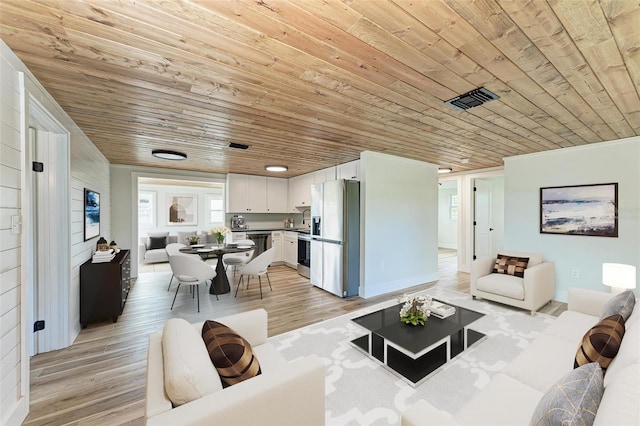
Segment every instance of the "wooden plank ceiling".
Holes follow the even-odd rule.
[[[462,171],[502,165],[502,157],[587,144],[640,135],[640,6],[632,0],[240,0],[85,0],[0,0],[1,36],[111,163],[177,168],[210,172],[268,175],[263,166],[280,163],[289,166],[288,177],[357,159],[361,151],[369,150],[421,160]],[[501,98],[467,111],[456,110],[442,102],[482,86]],[[172,162],[151,157],[152,148],[172,149],[188,153],[188,161]],[[245,152],[228,148],[229,142],[251,145]]]

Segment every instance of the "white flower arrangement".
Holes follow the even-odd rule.
[[[211,229],[209,232],[210,235],[215,235],[216,240],[218,244],[222,244],[223,243],[225,238],[224,236],[232,232],[225,226],[219,226]]]
[[[196,234],[192,234],[185,237],[185,241],[189,243],[190,244],[197,244],[199,240],[199,238]]]
[[[428,295],[422,296],[404,294],[399,300],[400,303],[404,303],[400,311],[400,320],[405,323],[415,325],[424,325],[427,319],[431,315],[430,309],[432,301],[432,297]]]

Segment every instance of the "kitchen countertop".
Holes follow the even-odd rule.
[[[247,228],[243,229],[231,229],[232,232],[244,232],[248,233],[263,232],[282,231],[286,231],[304,233],[310,233],[310,229],[306,228]]]

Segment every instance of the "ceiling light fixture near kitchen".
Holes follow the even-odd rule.
[[[267,166],[266,165],[265,170],[273,172],[284,172],[288,170],[288,167],[286,166],[272,165],[271,166]]]
[[[438,170],[438,174],[444,174],[452,172],[452,168],[439,168]]]
[[[158,149],[159,150],[152,150],[152,155],[158,158],[169,160],[174,160],[178,161],[187,159],[187,154],[175,151]]]

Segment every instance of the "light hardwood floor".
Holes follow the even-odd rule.
[[[167,287],[171,274],[167,263],[145,268],[149,272],[141,273],[130,294],[123,313],[117,322],[92,323],[82,331],[72,346],[65,349],[34,356],[31,361],[31,407],[25,424],[80,425],[90,424],[111,425],[121,424],[144,425],[144,391],[148,334],[161,330],[166,319],[180,316],[191,322],[218,317],[261,307],[269,312],[269,335],[273,336],[304,326],[337,316],[399,296],[405,292],[413,292],[435,286],[444,287],[469,293],[469,274],[456,271],[456,253],[452,250],[439,250],[439,280],[410,288],[403,291],[366,299],[357,298],[341,299],[310,285],[308,280],[286,266],[277,266],[269,268],[273,292],[263,283],[264,299],[260,300],[257,280],[252,280],[249,290],[241,288],[236,299],[233,293],[222,295],[218,301],[203,286],[200,290],[201,311],[197,314],[196,303],[186,288],[181,288],[173,311],[169,310],[175,291],[175,283],[168,292]],[[540,311],[556,315],[567,309],[565,303],[553,302]]]

